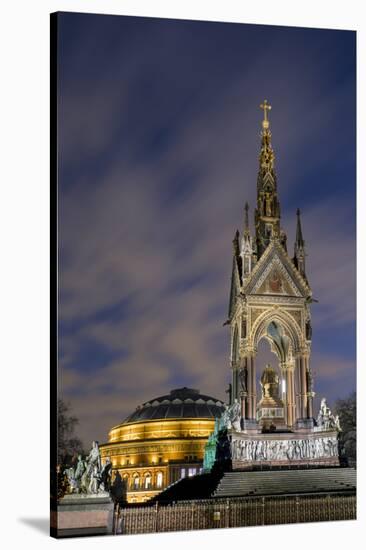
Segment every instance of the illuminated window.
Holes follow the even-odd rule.
[[[162,487],[163,480],[163,476],[162,472],[158,472],[157,477],[157,487],[160,488]]]
[[[151,485],[151,475],[149,474],[145,476],[145,489],[149,489],[149,488]]]
[[[192,476],[196,475],[196,468],[189,468],[188,471],[188,477],[192,477]]]
[[[185,468],[182,468],[181,471],[181,476],[179,477],[184,478],[186,473],[186,472]]]
[[[133,483],[134,489],[138,489],[139,487],[139,477],[137,474],[135,477],[134,475]]]

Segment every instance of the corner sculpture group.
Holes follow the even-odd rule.
[[[225,409],[218,421],[218,430],[227,429],[233,429],[236,431],[241,431],[241,410],[240,403],[236,397],[231,405],[225,404]],[[322,398],[319,412],[317,417],[315,430],[318,431],[335,430],[339,431],[341,430],[340,426],[339,415],[333,415],[327,403],[326,398]]]
[[[225,435],[229,432],[233,434],[246,433],[242,428],[241,408],[237,399],[230,405],[225,405],[225,410],[215,423],[215,430],[211,437],[206,449],[204,464],[204,470],[210,470],[218,456],[222,459],[228,459],[249,463],[254,462],[285,462],[332,459],[338,457],[338,434],[341,430],[338,415],[333,415],[324,397],[321,401],[320,409],[313,430],[313,435],[309,434],[305,437],[300,435],[294,438],[290,431],[286,437],[286,432],[282,433],[282,437],[273,433],[270,439],[254,437],[247,439],[232,437],[229,442]],[[216,444],[218,448],[218,455],[210,448]]]
[[[78,461],[75,467],[67,468],[64,472],[67,478],[69,494],[80,494],[95,495],[109,492],[111,481],[111,471],[112,465],[109,457],[107,457],[104,466],[101,465],[101,459],[99,447],[97,441],[93,441],[91,449],[88,456],[83,460],[82,455],[78,455]]]

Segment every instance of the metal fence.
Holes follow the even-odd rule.
[[[233,527],[324,521],[356,519],[356,495],[320,495],[316,496],[280,497],[254,498],[243,498],[178,502],[170,505],[140,506],[116,509],[115,534],[131,534]]]

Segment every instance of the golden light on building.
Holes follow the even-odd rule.
[[[129,502],[142,502],[150,499],[172,483],[183,477],[195,475],[201,471],[205,444],[214,427],[215,418],[220,416],[224,407],[223,402],[212,397],[200,394],[198,390],[187,388],[173,390],[167,395],[153,399],[140,406],[120,424],[109,430],[109,442],[100,446],[102,461],[110,456],[113,467],[113,478],[118,470],[127,490],[127,498]]]

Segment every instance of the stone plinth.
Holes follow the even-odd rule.
[[[231,457],[232,469],[250,469],[254,467],[268,467],[277,466],[286,467],[313,466],[339,466],[338,439],[336,431],[316,432],[312,431],[304,432],[283,432],[248,434],[241,432],[229,431],[228,436]]]
[[[51,511],[51,536],[58,538],[68,537],[112,534],[113,522],[114,503],[108,493],[104,493],[97,495],[76,495],[78,494],[67,495],[58,502],[56,510]]]

